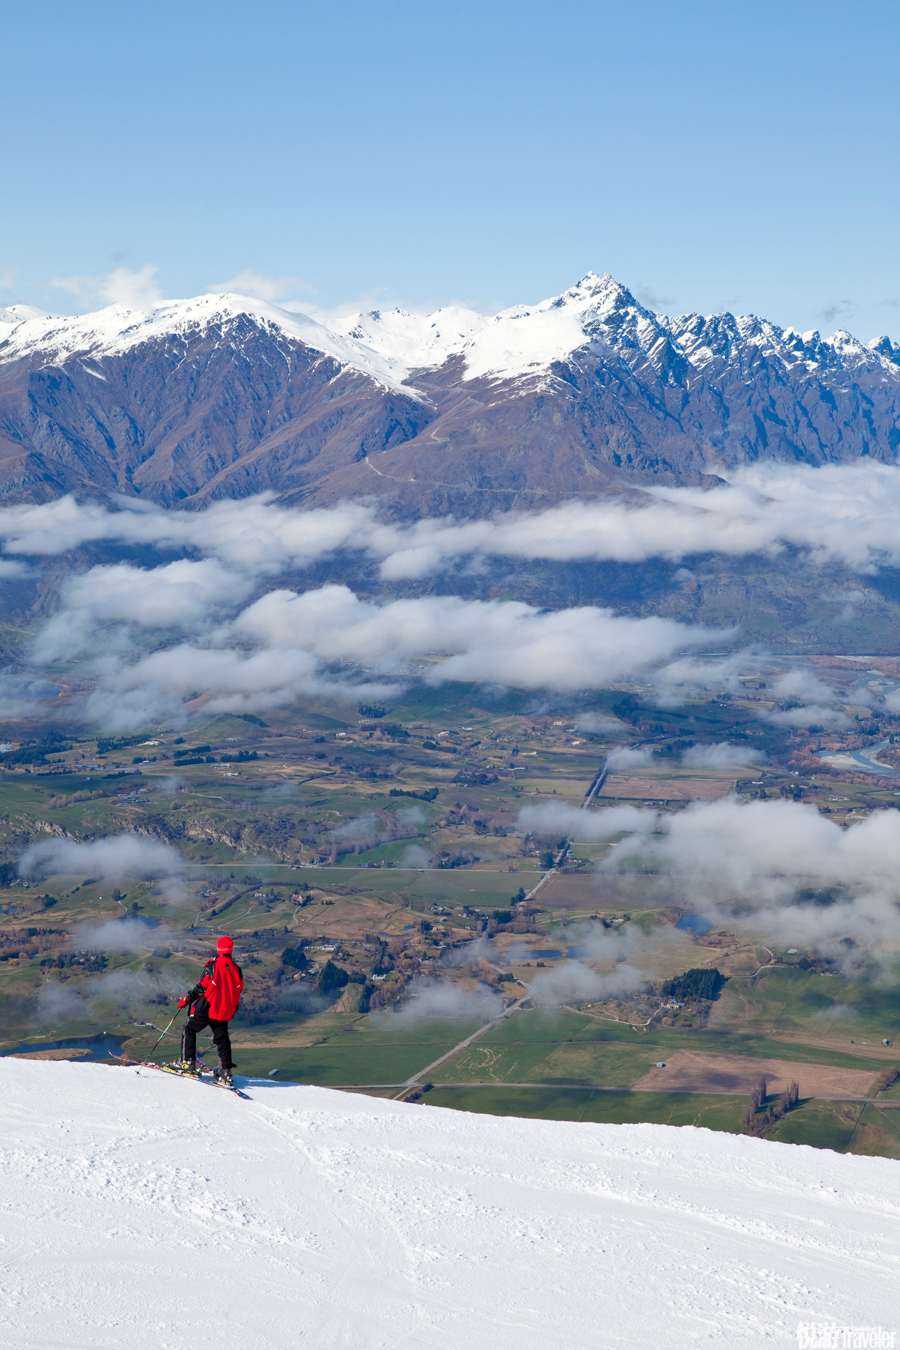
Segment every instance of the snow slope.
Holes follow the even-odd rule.
[[[389,359],[403,361],[409,371],[440,366],[449,358],[462,352],[473,335],[479,332],[489,321],[485,316],[461,307],[447,306],[426,315],[416,315],[400,309],[355,314],[334,326],[345,335],[374,349]]]
[[[864,367],[892,383],[900,380],[897,351],[886,338],[865,346],[842,329],[826,340],[816,332],[802,335],[753,316],[696,315],[668,318],[647,310],[612,275],[591,273],[563,293],[532,305],[516,305],[490,317],[459,306],[448,306],[423,316],[396,309],[355,314],[323,324],[309,316],[255,299],[226,293],[165,302],[145,314],[117,304],[95,313],[71,317],[52,315],[22,304],[0,311],[0,363],[38,354],[55,365],[73,357],[120,355],[148,340],[195,333],[211,325],[224,326],[241,317],[279,331],[388,387],[416,397],[416,391],[402,384],[417,372],[436,370],[455,357],[463,357],[462,380],[516,381],[546,375],[553,365],[579,351],[620,361],[631,370],[648,361],[658,374],[680,358],[696,373],[717,377],[728,367],[752,366],[764,357],[788,370],[801,365],[809,372],[829,367],[850,372]]]
[[[637,349],[644,354],[667,342],[669,336],[656,317],[637,303],[627,290],[607,273],[601,276],[591,272],[566,292],[533,305],[516,305],[489,317],[452,306],[421,317],[398,310],[352,315],[341,323],[341,331],[377,350],[387,359],[405,361],[410,369],[437,366],[454,355],[464,356],[464,379],[514,380],[545,373],[552,364],[585,347],[604,350]]]
[[[118,304],[81,316],[50,315],[21,305],[0,311],[0,361],[7,362],[38,353],[56,365],[73,356],[120,355],[145,342],[163,337],[200,331],[212,325],[223,326],[245,315],[261,326],[271,326],[388,387],[397,389],[408,371],[403,362],[369,348],[353,339],[326,327],[306,315],[290,312],[265,302],[238,295],[226,293],[165,302],[145,313]]]
[[[846,1156],[698,1130],[649,1125],[605,1126],[497,1118],[391,1103],[309,1087],[250,1084],[251,1102],[144,1069],[0,1060],[3,1346],[34,1349],[272,1350],[289,1346],[464,1350],[546,1350],[791,1345],[800,1320],[895,1327],[900,1256],[900,1165],[885,1159]]]

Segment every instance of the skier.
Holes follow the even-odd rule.
[[[217,940],[217,956],[208,961],[198,982],[179,1002],[178,1009],[192,1004],[182,1035],[182,1059],[175,1067],[186,1073],[197,1073],[196,1058],[196,1034],[208,1026],[212,1029],[214,1043],[218,1052],[219,1064],[215,1074],[220,1082],[232,1087],[232,1051],[227,1022],[237,1011],[243,989],[242,969],[233,961],[233,940],[224,934]]]

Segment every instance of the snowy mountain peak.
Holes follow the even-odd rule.
[[[658,318],[642,307],[625,287],[607,273],[601,276],[590,271],[581,281],[563,293],[532,306],[518,305],[500,312],[465,346],[466,378],[517,379],[546,373],[554,362],[563,361],[579,349],[592,348],[602,351],[639,348],[645,356],[669,338]]]
[[[657,319],[639,305],[630,292],[609,274],[589,273],[561,294],[530,305],[518,304],[490,317],[456,304],[421,315],[400,309],[364,311],[326,323],[251,297],[225,293],[168,301],[145,313],[116,304],[92,314],[70,317],[48,314],[27,306],[14,306],[0,314],[0,363],[38,354],[52,365],[80,356],[120,355],[148,340],[184,335],[246,316],[258,324],[268,325],[395,390],[417,370],[435,369],[454,357],[464,357],[464,378],[516,379],[545,373],[553,363],[592,342],[616,345],[616,329],[629,328],[628,345],[643,345],[638,329],[654,344],[662,331]]]
[[[319,352],[388,389],[421,399],[414,386],[417,376],[456,361],[462,380],[546,382],[557,363],[568,361],[577,353],[622,362],[631,369],[647,363],[663,376],[677,365],[715,379],[726,367],[748,369],[761,358],[772,359],[786,368],[837,366],[881,368],[895,378],[900,364],[900,347],[883,338],[866,346],[842,328],[827,340],[817,332],[801,334],[755,316],[689,314],[673,319],[649,311],[609,273],[589,272],[566,291],[533,304],[517,304],[490,316],[453,304],[422,315],[401,309],[373,310],[324,321],[253,298],[226,292],[167,302],[143,313],[117,304],[92,314],[64,317],[19,304],[0,311],[0,363],[34,356],[53,366],[77,358],[120,355],[150,340],[181,339],[228,326],[232,343],[241,344],[240,319]]]
[[[91,314],[66,317],[46,314],[23,306],[5,311],[0,332],[0,363],[40,354],[49,364],[59,364],[72,357],[120,355],[147,341],[190,334],[247,317],[258,326],[270,326],[386,386],[398,390],[407,373],[405,365],[329,328],[306,315],[289,312],[264,301],[229,293],[203,295],[185,300],[166,301],[146,313],[115,304]]]
[[[636,303],[628,290],[608,272],[600,274],[590,270],[579,282],[562,294],[557,300],[578,303],[585,300],[611,297],[616,298],[627,297],[632,303]]]
[[[488,321],[486,317],[470,309],[458,306],[448,306],[424,315],[411,313],[398,308],[388,311],[373,310],[366,313],[357,313],[334,323],[332,327],[346,337],[364,344],[384,357],[402,362],[409,371],[439,366],[462,351],[468,342]]]

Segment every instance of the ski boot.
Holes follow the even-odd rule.
[[[229,1087],[233,1087],[233,1079],[231,1069],[227,1070],[220,1066],[213,1070],[213,1075],[219,1084]]]
[[[200,1071],[195,1060],[187,1060],[181,1059],[173,1062],[167,1067],[176,1072],[189,1076],[200,1077]]]

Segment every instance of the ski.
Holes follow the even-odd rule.
[[[245,1100],[253,1100],[250,1096],[235,1086],[219,1082],[210,1072],[206,1065],[202,1066],[211,1077],[205,1077],[202,1073],[191,1074],[167,1065],[156,1064],[148,1061],[130,1061],[123,1058],[123,1062],[130,1067],[143,1068],[149,1068],[199,1083],[225,1090]]]
[[[213,1069],[212,1071],[198,1055],[195,1061],[201,1069],[201,1070],[210,1075],[210,1081],[214,1085],[236,1093],[238,1095],[250,1100],[249,1096],[234,1086],[221,1082]]]

